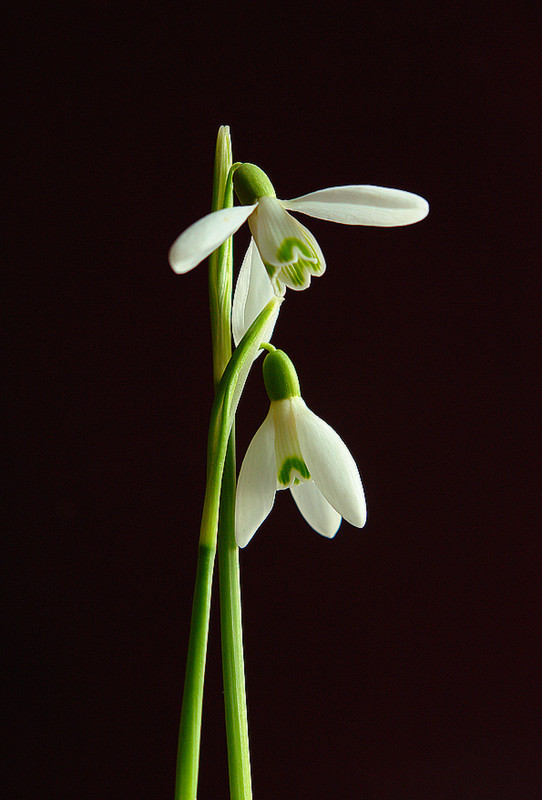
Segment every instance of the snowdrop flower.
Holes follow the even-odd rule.
[[[296,290],[305,290],[310,284],[311,276],[321,276],[325,270],[325,259],[313,234],[288,212],[295,211],[317,218],[350,225],[364,225],[388,227],[408,225],[422,220],[428,214],[429,204],[420,196],[400,190],[368,185],[350,185],[329,188],[307,194],[287,201],[277,199],[274,188],[266,174],[256,165],[245,163],[236,167],[233,177],[235,191],[242,205],[212,212],[193,224],[178,237],[169,251],[169,262],[175,273],[184,273],[195,267],[239,229],[247,219],[256,246],[244,262],[234,300],[234,317],[248,321],[242,332],[257,315],[263,306],[255,304],[254,297],[263,294],[268,299],[271,293],[265,276],[270,280],[273,293],[283,297],[286,287]],[[253,291],[251,296],[247,287],[252,286]]]
[[[401,190],[365,185],[351,185],[328,188],[286,201],[277,199],[272,183],[259,167],[246,163],[237,167],[233,177],[235,189],[242,205],[211,212],[193,224],[176,239],[169,252],[169,262],[175,272],[184,273],[195,267],[230,237],[248,220],[250,229],[276,294],[283,295],[286,286],[296,290],[308,288],[311,275],[321,275],[325,269],[324,257],[313,235],[287,211],[296,211],[317,218],[352,225],[364,225],[388,227],[412,224],[421,220],[427,215],[429,208],[427,201],[417,195]]]
[[[336,432],[309,409],[301,398],[298,378],[292,363],[286,354],[278,349],[266,355],[263,364],[264,381],[271,402],[268,415],[250,443],[241,467],[237,488],[235,532],[237,544],[244,547],[271,511],[277,490],[289,488],[301,513],[312,528],[325,537],[332,538],[336,533],[343,517],[354,526],[362,528],[366,520],[366,509],[363,489],[358,470],[351,454]]]

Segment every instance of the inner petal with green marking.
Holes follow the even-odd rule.
[[[302,456],[295,421],[296,405],[298,401],[302,402],[300,397],[292,397],[287,399],[271,401],[271,406],[273,414],[275,433],[275,451],[277,470],[277,489],[285,489],[304,481],[311,479],[310,472]]]
[[[296,290],[301,290],[309,287],[311,275],[321,275],[325,269],[325,260],[316,240],[309,230],[287,212],[275,197],[261,197],[258,206],[249,219],[249,225],[263,261],[276,293],[283,294],[286,286]]]
[[[304,260],[303,257],[310,262],[318,262],[317,256],[313,250],[311,250],[307,243],[295,237],[287,237],[280,246],[277,252],[277,257],[280,263],[287,263],[296,262],[299,260]]]
[[[310,274],[320,274],[321,266],[318,255],[309,241],[294,237],[286,237],[277,251],[277,260],[284,265],[280,270],[279,278],[285,285],[298,290],[306,287],[310,282]]]
[[[307,480],[311,477],[308,469],[303,459],[296,456],[287,457],[278,470],[278,482],[285,488],[293,484],[298,484],[301,478]]]

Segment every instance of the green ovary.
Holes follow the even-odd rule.
[[[304,461],[300,458],[295,456],[286,458],[279,470],[278,475],[278,482],[284,486],[289,486],[291,471],[294,470],[304,479],[310,479],[310,473]],[[298,478],[293,478],[296,483]]]

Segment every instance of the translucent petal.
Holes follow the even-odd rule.
[[[333,538],[337,532],[342,520],[341,515],[336,512],[323,496],[319,489],[313,481],[305,481],[291,487],[291,493],[301,513],[310,526],[320,534],[328,538]]]
[[[259,337],[255,341],[246,355],[246,358],[240,370],[238,379],[233,394],[230,414],[232,421],[251,367],[260,352],[260,347],[262,343],[268,341],[275,326],[279,311],[283,300],[274,296],[275,307],[266,326]]]
[[[235,344],[238,345],[244,334],[256,317],[274,295],[273,289],[266,270],[253,239],[252,238],[241,267],[237,281],[233,299],[232,318],[232,325]],[[267,332],[265,341],[270,341],[272,329]]]
[[[400,226],[415,223],[423,219],[428,214],[429,206],[425,199],[413,193],[395,189],[366,185],[350,185],[320,190],[288,201],[281,201],[284,208],[303,213],[316,218],[352,225],[386,226]]]
[[[362,528],[366,521],[366,509],[363,489],[359,473],[353,458],[343,441],[329,425],[309,410],[301,398],[295,398],[297,406],[296,417],[296,425],[303,458],[315,483],[325,498],[338,513],[354,526]]]
[[[208,256],[241,227],[253,211],[256,206],[251,206],[239,206],[223,209],[210,213],[194,223],[181,234],[171,246],[168,257],[171,266],[177,274],[188,272]]]
[[[235,535],[238,546],[243,547],[247,544],[272,509],[276,491],[276,463],[274,447],[274,428],[272,416],[270,412],[256,433],[247,450],[240,470],[237,487],[235,522]]]

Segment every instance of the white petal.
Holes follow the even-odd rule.
[[[208,256],[241,227],[256,207],[255,205],[220,209],[205,216],[193,224],[182,233],[171,246],[168,257],[171,266],[177,274],[188,272]]]
[[[238,345],[244,334],[254,320],[269,301],[274,295],[273,289],[265,267],[253,239],[252,238],[241,267],[237,281],[233,299],[232,318],[232,325],[235,344]],[[267,334],[268,338],[263,341],[270,341],[272,329]]]
[[[366,521],[366,509],[363,489],[359,473],[353,458],[343,441],[329,425],[309,410],[301,398],[297,398],[296,426],[303,458],[313,479],[325,498],[338,513],[354,526],[362,528]]]
[[[235,531],[236,541],[239,547],[245,546],[268,515],[273,505],[276,491],[276,462],[274,446],[274,428],[272,416],[270,412],[264,422],[257,431],[248,448],[241,467],[237,485]]]
[[[415,223],[423,219],[428,214],[429,206],[426,200],[415,194],[401,190],[367,185],[351,185],[324,189],[287,201],[281,201],[284,208],[300,212],[316,218],[352,225],[389,226],[400,226]]]
[[[291,487],[291,493],[301,513],[310,526],[320,534],[328,538],[333,538],[337,532],[342,520],[341,515],[336,512],[323,496],[319,489],[313,481],[305,481]]]

